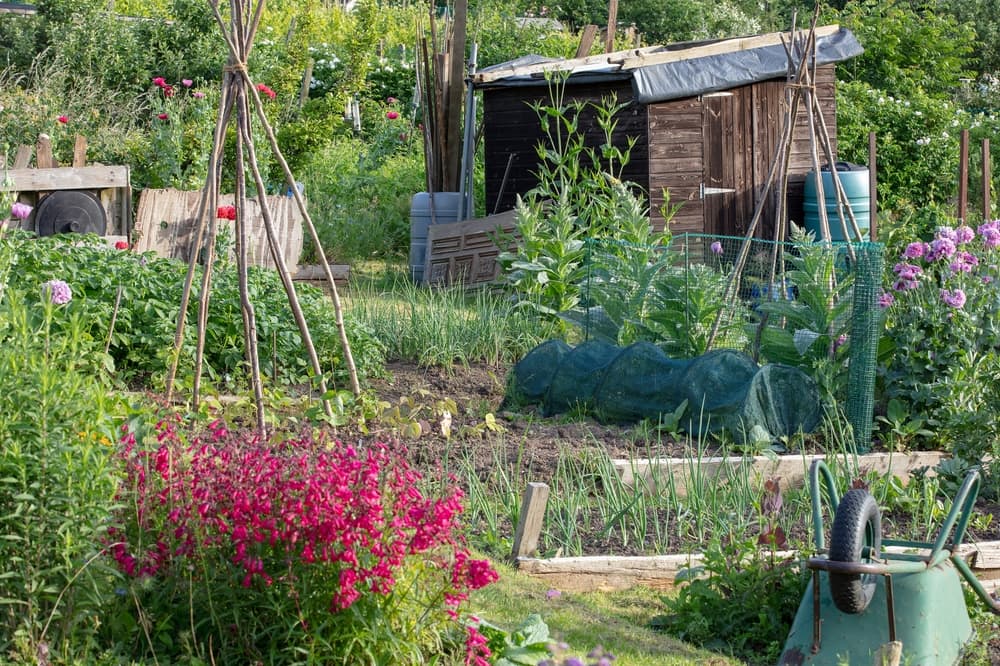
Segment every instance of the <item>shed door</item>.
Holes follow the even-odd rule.
[[[723,235],[742,235],[752,212],[752,200],[748,211],[747,201],[748,195],[752,196],[748,175],[753,166],[748,135],[749,121],[748,117],[749,105],[744,103],[748,88],[740,88],[733,91],[706,94],[702,97],[703,167],[703,179],[700,192],[704,206],[704,233]]]

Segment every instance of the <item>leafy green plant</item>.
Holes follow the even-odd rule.
[[[114,368],[120,381],[155,381],[164,374],[173,345],[178,308],[186,267],[181,262],[112,249],[101,239],[79,235],[33,239],[19,233],[8,238],[17,252],[17,270],[11,274],[10,287],[38,300],[36,285],[52,278],[68,279],[75,297],[68,307],[80,319],[84,334],[108,349],[102,363]],[[249,275],[251,300],[255,304],[262,373],[276,383],[308,383],[313,373],[301,349],[299,332],[288,312],[288,303],[276,272],[252,268]],[[205,367],[209,381],[224,389],[241,386],[245,372],[238,280],[233,266],[220,262],[215,272],[207,329]],[[332,382],[346,384],[346,369],[328,299],[320,290],[306,285],[295,287],[323,367],[330,369]],[[370,376],[381,371],[382,347],[361,324],[348,319],[347,326],[356,364],[361,376]],[[191,371],[196,331],[188,325],[183,345],[182,370]],[[197,299],[192,299],[188,322],[196,321]]]
[[[109,395],[101,373],[95,369],[100,350],[88,336],[83,320],[67,303],[72,297],[63,284],[34,284],[34,290],[45,297],[40,300],[25,300],[15,289],[6,290],[0,303],[0,557],[5,563],[0,582],[0,653],[20,664],[49,658],[67,663],[95,654],[101,613],[110,598],[113,583],[99,560],[108,517],[115,500],[116,472],[113,456],[118,405]],[[0,260],[9,257],[10,246],[0,248]]]
[[[491,666],[535,666],[550,656],[550,639],[548,626],[539,614],[531,614],[515,629],[509,632],[484,620],[479,623],[479,631],[488,638],[488,646],[492,656]]]
[[[715,540],[705,550],[703,563],[706,576],[692,580],[681,588],[676,596],[662,598],[668,613],[653,618],[653,625],[677,637],[701,646],[728,652],[753,664],[776,663],[810,575],[796,560],[776,558],[772,553],[760,551],[754,538],[725,543]]]
[[[645,213],[645,206],[620,178],[623,167],[628,163],[634,139],[624,149],[614,145],[611,138],[617,123],[616,114],[625,107],[612,98],[589,104],[578,101],[565,102],[565,87],[557,80],[549,83],[552,105],[534,104],[546,139],[536,147],[539,159],[538,185],[523,198],[518,198],[516,225],[517,243],[501,234],[497,245],[514,248],[498,255],[504,279],[527,307],[552,320],[582,304],[584,282],[587,277],[588,239],[614,239],[623,228],[634,227],[636,218]],[[581,124],[584,112],[592,110],[594,121],[602,132],[603,142],[597,149],[587,146]]]

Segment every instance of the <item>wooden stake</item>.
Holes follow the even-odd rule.
[[[965,129],[961,131],[960,142],[958,196],[958,216],[960,223],[964,223],[967,217],[968,207],[969,137],[969,131]]]
[[[991,204],[991,185],[992,181],[991,166],[990,140],[986,138],[982,140],[981,152],[982,160],[982,217],[983,223],[992,219]]]
[[[545,510],[549,493],[549,488],[545,483],[529,482],[522,496],[521,510],[514,536],[512,552],[512,559],[529,556],[536,551],[543,524]]]
[[[877,150],[876,133],[872,131],[868,136],[868,141],[869,189],[869,239],[873,242],[877,242]]]
[[[574,58],[581,58],[587,56],[590,52],[598,32],[598,26],[593,24],[589,24],[583,27],[581,34],[581,38]]]
[[[614,50],[614,41],[616,32],[618,5],[618,0],[609,0],[608,19],[606,36],[605,41],[605,53],[612,53]]]

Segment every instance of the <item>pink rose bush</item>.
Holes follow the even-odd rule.
[[[121,454],[127,480],[118,496],[123,510],[118,524],[110,530],[110,551],[118,567],[141,590],[172,590],[171,596],[187,600],[213,621],[204,623],[197,640],[242,654],[249,648],[268,654],[277,639],[320,650],[330,662],[340,663],[352,651],[412,650],[378,663],[419,663],[442,648],[442,641],[451,636],[456,655],[469,648],[460,614],[470,591],[493,583],[499,577],[487,561],[474,558],[464,546],[459,531],[463,494],[457,487],[449,486],[436,498],[420,491],[427,482],[400,456],[381,444],[352,446],[310,435],[268,442],[253,434],[231,432],[218,420],[204,432],[188,437],[180,420],[166,418],[155,427],[155,442],[146,447],[132,430],[124,429]],[[261,625],[283,624],[281,631],[261,631]]]

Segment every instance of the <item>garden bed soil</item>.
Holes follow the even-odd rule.
[[[611,459],[643,461],[686,457],[691,453],[689,445],[664,433],[658,434],[641,425],[607,425],[585,417],[562,415],[546,418],[536,411],[512,410],[504,402],[508,368],[483,364],[457,364],[449,368],[418,366],[412,363],[393,362],[387,365],[387,377],[373,380],[372,385],[380,399],[394,406],[408,399],[420,407],[419,418],[423,420],[423,431],[419,438],[401,439],[398,434],[398,424],[386,423],[366,434],[341,432],[342,437],[378,438],[396,440],[405,446],[410,458],[420,468],[431,474],[442,467],[453,470],[458,459],[472,460],[478,473],[484,477],[498,464],[498,455],[522,485],[530,481],[551,483],[562,452],[585,454],[602,446]],[[989,530],[968,536],[978,541],[1000,540],[1000,505],[980,500],[977,511],[994,515]],[[629,547],[608,543],[606,537],[584,544],[585,552],[644,555]],[[441,432],[439,414],[434,413],[434,405],[446,399],[453,400],[457,409],[451,416],[451,437],[446,439]],[[806,439],[803,451],[795,451],[793,465],[803,461],[803,455],[822,453],[822,442]],[[904,465],[919,466],[931,458],[894,454]],[[700,453],[705,458],[722,455],[721,448],[708,443]],[[493,414],[500,429],[494,432],[484,426],[487,414]],[[872,447],[875,454],[887,454],[876,440]],[[593,532],[601,532],[600,525]]]

